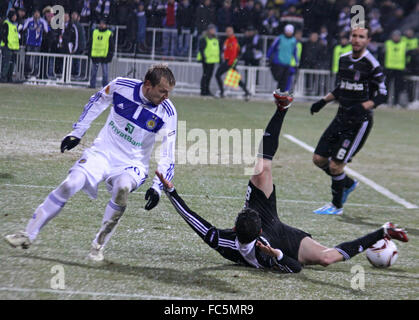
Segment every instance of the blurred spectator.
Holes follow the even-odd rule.
[[[146,42],[146,36],[147,18],[145,12],[145,7],[143,2],[138,3],[137,12],[137,52],[141,52],[143,53],[148,51],[148,48]]]
[[[177,51],[179,55],[183,56],[187,56],[189,52],[189,49],[191,36],[194,30],[194,9],[191,4],[189,0],[183,0],[178,7],[176,20],[177,24],[178,36]]]
[[[238,61],[238,57],[240,53],[240,47],[236,37],[235,36],[233,27],[229,26],[225,30],[227,38],[224,42],[223,47],[223,59],[218,68],[215,75],[220,91],[220,97],[224,99],[224,90],[222,76],[225,73],[231,68],[235,68]],[[239,80],[239,85],[245,93],[245,98],[247,102],[250,95],[243,81]]]
[[[166,55],[174,56],[177,45],[177,41],[176,20],[177,2],[174,0],[169,0],[165,6],[165,10],[166,14],[163,23],[163,28],[165,29],[163,32],[163,42],[162,44],[163,54]]]
[[[32,17],[27,19],[23,27],[23,32],[26,32],[25,40],[26,52],[40,52],[44,33],[48,33],[48,25],[46,21],[41,17],[40,12],[37,8],[34,12]],[[32,75],[37,75],[39,70],[39,56],[33,57],[26,55],[25,58],[25,75],[32,73]]]
[[[400,28],[404,18],[404,13],[403,9],[399,7],[400,8],[396,8],[396,10],[390,14],[386,20],[381,19],[381,23],[383,27],[383,30],[385,39],[389,37],[391,35],[392,31],[397,29]]]
[[[89,43],[89,54],[92,60],[92,66],[91,73],[90,84],[89,88],[96,88],[96,78],[98,69],[100,64],[102,68],[102,86],[104,87],[108,82],[108,64],[112,61],[114,50],[114,45],[113,34],[107,27],[106,21],[103,19],[101,19],[99,25],[93,32],[91,39]]]
[[[419,47],[416,47],[416,48],[407,52],[408,62],[409,60],[407,67],[407,74],[413,76],[419,76]],[[407,80],[407,86],[409,102],[413,102],[415,98],[415,93],[416,89],[415,82],[411,81]]]
[[[276,11],[273,9],[269,9],[271,10],[268,10],[267,16],[263,21],[263,25],[262,32],[263,34],[272,35],[277,34],[279,25],[279,21],[276,15]]]
[[[344,32],[346,33],[350,31],[351,29],[350,25],[351,21],[350,12],[350,7],[346,6],[344,7],[343,7],[339,14],[337,24],[339,34],[340,33]]]
[[[199,50],[197,58],[202,64],[203,71],[201,81],[201,96],[214,96],[210,91],[210,84],[211,80],[214,70],[215,64],[220,63],[220,48],[219,41],[216,34],[216,26],[213,24],[209,24],[206,33],[200,38],[199,45]]]
[[[329,44],[329,34],[328,30],[326,26],[322,26],[320,29],[319,38],[319,40],[324,47],[327,48]]]
[[[299,14],[297,12],[296,6],[292,5],[288,8],[288,10],[284,12],[281,16],[280,21],[280,26],[282,29],[285,25],[289,24],[293,25],[296,30],[304,29],[303,28],[304,24],[304,20],[302,16]]]
[[[393,93],[394,97],[393,105],[399,105],[399,99],[400,93],[405,89],[404,82],[404,72],[406,68],[406,42],[401,40],[401,33],[398,29],[392,32],[391,38],[385,42],[385,51],[384,64],[386,75],[386,84],[387,88],[390,88],[391,83],[394,82],[394,90],[389,91]],[[389,97],[390,100],[390,94]]]
[[[297,48],[297,59],[294,58],[296,57],[292,57],[290,67],[289,75],[285,91],[291,91],[293,87],[294,79],[294,77],[301,61],[302,49],[303,49],[302,38],[302,30],[297,30],[294,35],[297,42],[296,46]]]
[[[377,9],[373,9],[370,14],[369,16],[370,20],[369,24],[371,35],[371,40],[374,41],[382,41],[383,39],[383,29],[380,22],[380,11]]]
[[[416,49],[418,46],[418,37],[416,37],[413,29],[407,29],[404,36],[402,36],[402,41],[405,41],[406,43],[406,50],[408,51]]]
[[[235,31],[240,33],[244,33],[246,29],[249,25],[252,25],[253,18],[254,0],[249,0],[246,2],[240,2],[240,6],[235,6],[233,10],[233,24]]]
[[[59,37],[58,47],[60,53],[69,54],[73,54],[78,51],[79,43],[79,35],[78,30],[75,24],[70,20],[70,16],[67,11],[64,15],[64,29],[61,31],[61,35]]]
[[[0,82],[13,82],[12,78],[16,61],[16,54],[20,48],[19,41],[19,37],[16,24],[17,14],[15,10],[11,9],[8,13],[7,19],[3,23],[0,30],[0,37],[2,57],[1,71]]]
[[[267,53],[267,57],[270,61],[271,70],[273,77],[277,83],[277,88],[284,91],[286,87],[289,75],[291,61],[293,56],[298,62],[296,42],[297,42],[294,36],[294,26],[290,24],[285,26],[284,33],[277,37],[273,43],[270,47]],[[304,49],[303,52],[304,55]]]
[[[261,40],[254,27],[253,26],[249,26],[246,31],[241,46],[241,58],[244,62],[245,66],[259,66],[261,60],[263,56],[263,45]]]
[[[195,22],[195,26],[199,37],[201,36],[202,32],[206,30],[209,24],[214,24],[216,23],[214,7],[213,9],[212,5],[211,0],[203,0],[203,4],[199,5],[196,11]]]
[[[137,19],[134,4],[133,2],[125,0],[121,0],[118,4],[116,11],[116,20],[119,25],[125,25],[125,31],[118,34],[119,35],[118,39],[121,44],[119,48],[124,52],[133,52],[134,48],[137,38]],[[106,17],[101,17],[102,20],[103,18],[108,25]]]
[[[77,11],[73,11],[71,15],[71,21],[72,25],[76,28],[78,37],[77,40],[77,49],[72,53],[77,54],[82,54],[85,52],[87,43],[86,42],[86,35],[83,27],[80,22],[80,16],[78,12]]]
[[[253,11],[252,12],[252,19],[250,24],[248,25],[252,25],[256,27],[258,32],[262,32],[263,23],[264,19],[264,13],[262,5],[258,0],[257,2],[255,2]]]
[[[73,25],[77,30],[78,37],[76,41],[77,41],[77,48],[73,53],[77,55],[80,55],[85,53],[86,47],[87,45],[85,32],[83,27],[80,23],[80,16],[78,12],[77,11],[73,11],[71,15],[71,22]],[[82,60],[83,65],[82,68],[83,70],[80,70],[80,59],[73,58],[72,72],[72,76],[73,75],[79,76],[82,72],[86,68],[85,61],[86,60]]]
[[[92,11],[92,7],[94,4],[92,0],[82,0],[79,5],[78,10],[80,10],[80,22],[83,23],[90,23],[92,19],[93,16]]]
[[[312,32],[310,35],[309,40],[303,44],[303,47],[301,61],[301,65],[300,63],[301,68],[310,69],[321,69],[320,66],[322,64],[322,60],[324,60],[325,54],[325,47],[319,40],[319,36],[317,32]]]
[[[113,0],[97,0],[95,4],[94,13],[96,20],[95,22],[102,18],[103,19],[108,23],[112,22],[111,15],[112,4]]]
[[[26,10],[24,7],[20,7],[16,9],[17,13],[17,18],[16,22],[17,28],[19,35],[19,41],[21,45],[25,45],[23,34],[23,29],[26,18]]]
[[[233,11],[232,7],[231,0],[225,0],[222,7],[217,10],[217,24],[218,30],[225,30],[227,26],[229,26],[233,25]]]
[[[352,47],[348,37],[346,36],[341,36],[339,44],[336,45],[333,50],[332,65],[332,73],[336,74],[338,72],[339,66],[339,59],[341,55],[348,52],[352,50]]]
[[[43,42],[41,50],[48,53],[58,53],[58,47],[59,37],[61,33],[61,29],[53,29],[51,26],[51,22],[54,15],[50,6],[46,6],[42,11],[44,19],[48,22],[48,32]],[[54,67],[55,59],[52,57],[48,57],[48,59],[42,59],[43,65],[44,63],[43,70],[43,77],[53,79],[55,78],[54,71]]]
[[[150,0],[146,8],[146,12],[147,22],[148,26],[154,28],[161,28],[162,26],[162,22],[165,16],[165,5],[162,0]]]

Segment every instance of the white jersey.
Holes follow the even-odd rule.
[[[79,119],[73,126],[73,130],[69,135],[82,138],[92,123],[108,106],[112,104],[106,123],[95,140],[91,149],[109,154],[122,161],[136,166],[144,171],[147,176],[149,166],[149,162],[156,139],[156,135],[162,135],[162,144],[158,168],[165,178],[171,181],[174,175],[175,151],[177,120],[176,108],[168,98],[157,106],[147,102],[141,91],[143,81],[119,77],[112,81],[105,87],[90,98]],[[153,180],[153,188],[160,193],[163,187],[156,175]]]

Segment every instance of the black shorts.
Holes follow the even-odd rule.
[[[258,212],[260,216],[262,224],[262,236],[266,238],[272,247],[280,249],[284,254],[298,261],[298,253],[301,241],[306,237],[311,237],[311,235],[299,229],[287,225],[281,222],[278,216],[276,206],[276,199],[275,184],[273,187],[273,191],[269,198],[266,198],[264,193],[249,181],[248,188],[246,194],[246,206]]]
[[[363,146],[369,134],[373,124],[373,118],[369,117],[360,122],[354,123],[345,123],[335,117],[323,134],[320,139],[314,152],[316,154],[326,158],[331,157],[333,160],[340,161],[347,163],[351,161],[353,156],[359,152]]]

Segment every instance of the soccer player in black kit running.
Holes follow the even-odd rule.
[[[164,186],[164,191],[179,214],[202,239],[225,258],[238,264],[264,269],[269,269],[285,273],[296,273],[302,270],[303,265],[310,264],[317,264],[325,266],[341,261],[347,260],[366,249],[381,239],[386,238],[396,239],[404,242],[408,241],[406,232],[388,221],[380,229],[352,241],[342,243],[333,248],[326,247],[312,239],[310,234],[296,228],[287,225],[280,220],[277,213],[275,187],[272,176],[272,160],[278,148],[278,140],[283,121],[292,100],[287,94],[274,93],[278,108],[268,124],[260,146],[254,174],[249,181],[245,198],[245,206],[238,214],[233,229],[218,229],[189,208],[176,191],[172,182],[167,181],[160,172],[155,172]]]
[[[363,146],[373,125],[373,109],[387,100],[387,93],[383,71],[379,63],[367,49],[370,39],[370,31],[366,28],[356,28],[351,31],[352,51],[340,56],[336,88],[311,106],[311,114],[319,112],[327,103],[336,100],[340,103],[337,114],[321,137],[314,152],[313,163],[331,177],[332,202],[314,211],[317,214],[339,215],[343,213],[343,205],[346,201],[349,194],[358,186],[358,182],[345,174],[344,169],[346,165]]]

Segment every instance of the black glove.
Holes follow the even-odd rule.
[[[145,206],[146,211],[147,210],[150,210],[154,208],[158,203],[160,198],[160,196],[158,192],[152,188],[149,188],[146,193],[145,198],[145,200],[149,200],[148,201]]]
[[[310,110],[312,116],[315,113],[319,112],[327,103],[324,99],[322,99],[318,101],[314,103],[313,103]]]
[[[80,139],[74,136],[67,136],[62,140],[61,145],[60,149],[63,154],[65,150],[70,150],[77,146],[79,144],[80,140]]]

